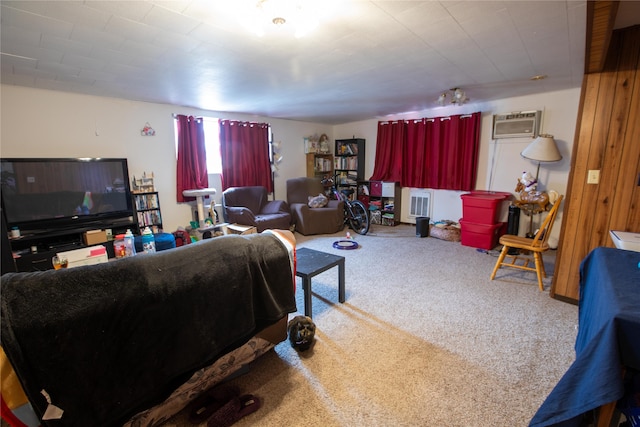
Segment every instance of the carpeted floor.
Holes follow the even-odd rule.
[[[229,381],[243,391],[263,398],[263,406],[256,412],[240,420],[236,426],[503,426],[526,426],[540,405],[573,360],[578,307],[552,299],[547,295],[551,279],[546,279],[547,291],[539,292],[534,273],[501,269],[494,281],[488,280],[498,253],[494,251],[484,251],[437,239],[416,237],[414,225],[388,227],[377,225],[365,236],[354,236],[361,247],[355,250],[336,250],[331,245],[345,233],[306,237],[296,233],[297,245],[346,256],[346,303],[337,304],[337,267],[313,278],[313,319],[317,326],[316,342],[312,350],[298,354],[286,341],[252,364],[250,372]],[[166,423],[165,427],[191,426],[184,411]],[[551,250],[544,255],[547,271],[551,277],[556,254]],[[299,314],[304,312],[301,284],[298,278],[297,302]]]

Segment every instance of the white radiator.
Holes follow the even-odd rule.
[[[415,189],[411,188],[409,192],[410,203],[409,204],[409,218],[413,219],[417,217],[431,217],[431,204],[432,192],[428,190],[420,189]]]

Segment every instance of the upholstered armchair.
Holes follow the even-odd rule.
[[[287,192],[287,201],[289,204],[292,216],[292,220],[295,225],[295,230],[303,235],[326,234],[330,234],[342,230],[344,223],[344,202],[335,200],[329,200],[327,206],[312,208],[308,206],[309,196],[317,196],[321,193],[324,193],[325,189],[319,178],[312,178],[302,177],[287,180],[286,184]]]
[[[271,201],[267,200],[267,191],[265,187],[259,186],[250,186],[246,187],[231,187],[225,190],[222,195],[223,215],[225,222],[234,223],[256,227],[258,233],[268,229],[280,229],[289,230],[291,223],[291,216],[288,204],[283,200],[277,200]]]

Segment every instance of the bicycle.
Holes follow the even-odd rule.
[[[337,174],[330,178],[326,177],[322,180],[322,184],[326,187],[329,187],[332,196],[337,200],[344,202],[344,224],[347,225],[358,234],[364,235],[368,232],[370,225],[370,220],[368,211],[364,204],[358,200],[350,200],[350,196],[354,193],[354,190],[350,188],[339,190],[336,185],[336,181],[338,176]]]

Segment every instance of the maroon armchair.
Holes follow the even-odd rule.
[[[319,193],[324,193],[325,189],[319,178],[314,178],[303,177],[286,180],[287,200],[291,210],[292,218],[296,231],[304,235],[325,234],[329,234],[337,232],[343,229],[344,225],[344,201],[329,200],[327,206],[310,208],[308,202],[309,196],[318,196]]]
[[[280,229],[289,230],[291,223],[291,216],[289,207],[286,201],[280,200],[271,201],[267,200],[267,191],[265,187],[259,186],[250,186],[246,187],[231,187],[225,190],[222,195],[223,215],[225,221],[231,223],[235,223],[243,225],[254,226],[257,228],[257,232],[261,232],[267,229]]]

